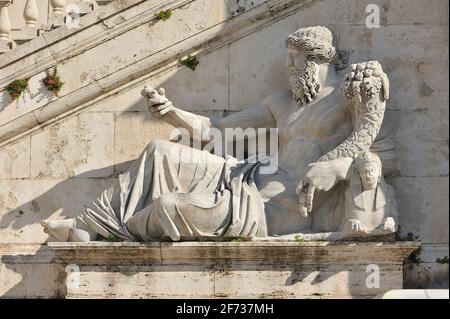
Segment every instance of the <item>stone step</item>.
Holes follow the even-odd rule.
[[[397,290],[392,290],[385,293],[377,297],[383,299],[449,299],[449,289],[395,289]]]

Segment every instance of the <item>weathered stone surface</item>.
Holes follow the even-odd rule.
[[[402,288],[402,260],[419,246],[412,243],[387,244],[379,243],[349,243],[333,244],[325,242],[309,243],[281,242],[272,243],[254,242],[216,242],[190,243],[152,243],[148,244],[130,243],[49,243],[50,249],[55,251],[57,261],[63,265],[71,264],[77,266],[80,271],[71,274],[71,279],[67,284],[67,298],[116,298],[120,297],[135,298],[175,297],[232,298],[260,298],[343,297],[366,297],[375,296],[385,291]],[[369,289],[365,284],[368,274],[367,267],[371,262],[380,266],[380,288]],[[118,259],[122,259],[122,266],[117,266]]]
[[[62,279],[60,276],[60,266],[54,263],[54,252],[41,245],[31,244],[9,244],[0,244],[0,294],[1,298],[56,298],[60,296],[60,290]]]
[[[110,113],[81,113],[62,122],[56,123],[48,127],[44,130],[35,134],[31,138],[31,177],[36,178],[49,177],[53,178],[70,177],[83,174],[83,177],[103,177],[111,175],[113,171],[114,133],[114,115]]]
[[[242,13],[247,10],[259,5],[264,5],[262,4],[269,2],[266,0],[237,0],[239,1],[233,0],[224,0],[231,15],[233,16],[238,15]]]
[[[15,143],[0,149],[0,179],[11,178],[30,178],[30,137],[24,137],[24,138]]]
[[[46,104],[55,99],[55,98],[45,87],[41,81],[46,77],[46,72],[42,72],[33,76],[29,79],[27,91],[26,89],[17,100],[11,101],[9,94],[6,90],[0,92],[0,126],[9,122],[12,118],[25,115],[31,111]]]
[[[422,25],[396,25],[388,26],[377,29],[369,29],[364,26],[341,26],[340,48],[352,50],[350,61],[360,61],[374,59],[379,60],[390,79],[390,88],[392,93],[387,107],[405,110],[418,109],[426,107],[443,107],[448,104],[448,78],[440,70],[448,68],[448,61],[446,57],[448,53],[448,31],[439,26]]]
[[[124,33],[80,55],[61,64],[58,68],[62,74],[70,73],[70,77],[73,81],[68,81],[61,92],[62,96],[79,87],[100,79],[110,74],[111,70],[118,70],[135,63],[142,58],[162,50],[170,45],[202,31],[207,27],[222,22],[228,14],[223,1],[215,1],[199,0],[189,4],[173,11],[173,15],[168,21],[154,21],[149,24],[142,24],[132,31]],[[81,63],[84,68],[77,68]],[[127,21],[124,15],[121,20]]]
[[[116,166],[128,161],[135,160],[141,153],[146,145],[153,139],[163,139],[168,140],[171,132],[174,128],[165,122],[159,119],[154,119],[148,111],[146,112],[124,112],[116,113],[115,145],[114,150],[114,163],[118,171],[123,171],[125,167]]]
[[[70,298],[181,298],[212,298],[214,289],[214,273],[206,267],[200,267],[184,266],[181,270],[179,267],[161,266],[82,266],[80,269],[79,280],[80,286],[67,287],[67,297]]]
[[[282,22],[273,25],[237,41],[230,45],[230,63],[229,67],[230,71],[230,110],[239,110],[256,105],[267,96],[268,92],[284,89],[288,87],[288,77],[286,65],[287,56],[284,50],[274,50],[274,48],[285,48],[286,35],[295,30],[295,26],[289,26]],[[252,48],[252,59],[248,58],[248,48]]]
[[[448,244],[422,244],[419,255],[416,252],[416,258],[409,261],[404,265],[404,270],[405,274],[404,279],[404,287],[409,289],[418,288],[441,289],[449,289],[449,280],[448,282],[449,274],[449,248]]]
[[[325,266],[319,263],[313,264],[294,263],[286,264],[279,263],[271,264],[243,265],[232,263],[222,267],[218,267],[215,279],[215,296],[225,298],[324,298],[328,297],[339,298],[352,296],[357,298],[366,297],[373,297],[377,292],[392,288],[402,287],[402,270],[398,265],[378,264],[380,268],[380,288],[366,288],[365,281],[368,274],[366,271],[368,264],[349,263],[345,264],[334,264],[334,266]]]
[[[178,105],[184,109],[200,111],[203,110],[224,110],[228,109],[228,63],[229,59],[228,54],[228,47],[225,46],[209,54],[198,57],[199,61],[197,68],[193,71],[186,67],[178,68],[157,76],[148,82],[152,86],[157,88],[162,87],[166,89],[167,96],[173,101],[174,105]]]
[[[152,77],[148,80],[148,84],[156,88],[162,87],[166,89],[166,93],[173,103],[183,109],[199,111],[204,110],[228,110],[228,48],[224,47],[205,55],[198,56],[200,62],[195,71],[183,66],[175,65],[167,70]],[[88,109],[88,111],[112,111],[116,112],[131,111],[141,111],[148,112],[146,100],[141,96],[142,87],[142,83],[138,83],[132,87],[113,95],[109,98],[100,101],[95,105]]]
[[[405,24],[406,25],[417,24],[426,24],[430,25],[439,24],[448,24],[448,7],[442,6],[442,0],[416,0],[412,1],[406,0],[397,0],[393,1],[385,0],[346,0],[348,11],[349,24],[365,24],[367,15],[366,10],[367,5],[374,4],[378,6],[380,10],[380,26]]]
[[[87,205],[93,201],[104,188],[109,186],[112,181],[108,179],[88,178],[73,178],[70,179],[0,179],[0,243],[40,243],[44,242],[48,239],[48,235],[44,233],[40,220],[48,218],[61,218],[74,217]]]
[[[386,113],[385,120],[395,138],[397,154],[397,175],[407,177],[418,176],[416,177],[448,176],[449,172],[448,160],[449,156],[448,135],[449,126],[448,121],[449,114],[447,108],[440,108],[436,107],[432,108],[426,108],[409,111],[393,110]]]
[[[399,224],[404,235],[410,232],[419,237],[419,240],[425,243],[438,243],[442,242],[447,243],[449,234],[448,230],[449,218],[449,196],[442,196],[449,193],[449,177],[402,177],[398,176],[393,182],[396,193],[399,210]]]
[[[19,264],[21,263],[8,264],[0,263],[0,294],[1,298],[57,298],[60,296],[59,289],[60,280],[59,276],[58,265],[52,264]]]
[[[404,274],[405,272],[404,281],[404,288],[409,289],[419,288],[426,289],[449,289],[449,263],[433,263],[409,263],[404,266]]]

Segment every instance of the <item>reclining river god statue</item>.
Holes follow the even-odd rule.
[[[395,233],[397,225],[397,210],[393,188],[383,178],[395,171],[395,150],[392,138],[382,127],[389,90],[389,80],[377,60],[349,65],[347,52],[337,50],[332,32],[326,27],[319,26],[300,29],[287,37],[287,58],[290,75],[290,90],[271,93],[257,105],[219,119],[202,116],[185,111],[170,102],[164,89],[143,88],[142,95],[147,99],[150,112],[177,127],[193,132],[195,122],[198,130],[209,132],[214,128],[223,132],[228,128],[278,128],[277,169],[270,173],[262,171],[268,164],[268,160],[239,159],[230,155],[223,156],[169,141],[151,140],[140,156],[127,171],[120,175],[112,186],[101,193],[96,201],[74,218],[63,220],[46,220],[42,222],[46,231],[61,241],[90,241],[98,239],[98,234],[106,238],[113,236],[123,240],[152,241],[167,237],[174,241],[204,237],[240,237],[253,238],[300,234],[307,239],[332,239],[374,236]],[[201,134],[202,143],[211,142],[211,134]]]

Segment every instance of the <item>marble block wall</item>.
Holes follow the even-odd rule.
[[[398,150],[398,165],[396,175],[390,179],[396,190],[400,213],[401,235],[414,237],[422,242],[422,263],[417,261],[407,268],[406,282],[409,287],[448,287],[448,263],[437,262],[448,256],[449,220],[449,157],[448,34],[448,3],[444,0],[325,0],[315,2],[297,12],[200,57],[200,64],[195,71],[182,67],[171,68],[148,81],[153,87],[165,87],[168,96],[175,105],[183,109],[205,114],[225,115],[256,104],[270,92],[288,88],[285,45],[286,36],[300,27],[323,25],[330,27],[339,37],[339,47],[351,51],[350,62],[357,62],[378,59],[391,80],[391,96],[385,118],[386,124],[393,130]],[[148,141],[154,138],[168,138],[172,128],[158,119],[153,119],[146,110],[146,103],[139,93],[143,85],[136,85],[104,99],[78,113],[32,133],[0,149],[0,243],[44,243],[47,237],[38,222],[46,218],[63,218],[74,216],[138,156]],[[365,26],[366,6],[369,2],[380,6],[381,27],[369,29]],[[72,82],[70,69],[62,67],[60,74],[63,81]],[[0,286],[0,295],[10,288]]]

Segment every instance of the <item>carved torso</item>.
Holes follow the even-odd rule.
[[[298,213],[298,196],[295,192],[296,186],[305,173],[309,164],[317,161],[320,157],[340,144],[352,131],[351,117],[347,106],[338,89],[334,89],[322,98],[315,101],[305,106],[299,107],[292,99],[292,93],[288,91],[277,92],[268,97],[265,101],[275,117],[276,125],[279,130],[279,168],[275,174],[258,176],[257,183],[266,204],[266,213],[268,220],[269,232],[280,233],[287,233],[308,228],[310,224],[309,218],[302,218]],[[320,195],[316,200],[321,201]]]

